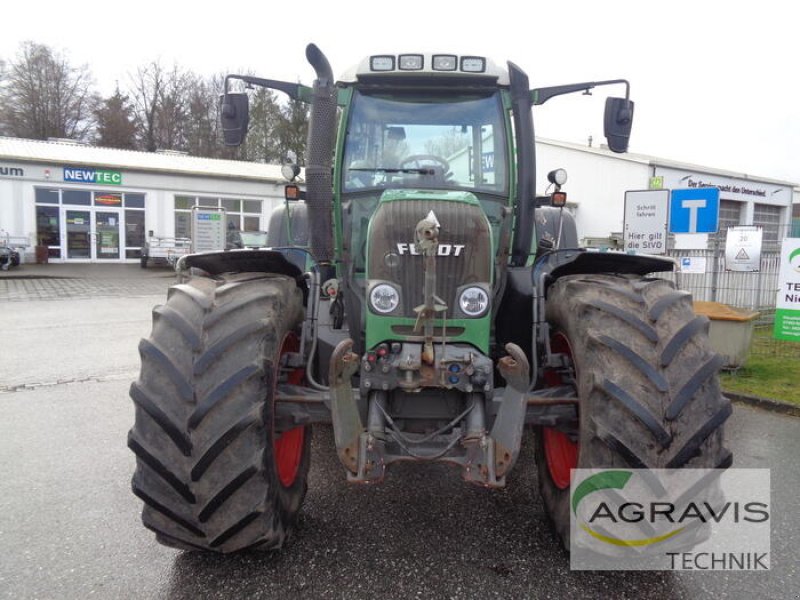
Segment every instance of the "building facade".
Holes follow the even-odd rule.
[[[723,242],[728,227],[743,225],[754,225],[763,227],[763,247],[765,251],[777,251],[781,238],[791,235],[792,203],[800,203],[800,190],[797,183],[778,180],[637,154],[615,154],[603,147],[591,147],[537,138],[538,191],[543,194],[546,183],[546,172],[556,168],[566,168],[569,178],[564,190],[568,192],[568,205],[575,216],[579,235],[587,246],[613,246],[622,240],[625,192],[656,187],[673,190],[713,186],[720,188],[720,238]],[[707,236],[692,241],[696,244],[711,244],[713,240]]]
[[[283,201],[283,179],[279,166],[192,157],[174,153],[148,153],[92,147],[69,143],[55,143],[0,137],[0,242],[19,248],[27,262],[33,261],[35,246],[46,247],[49,260],[55,262],[137,262],[148,237],[189,237],[191,206],[224,207],[228,223],[240,230],[262,230],[266,228],[272,209]]]

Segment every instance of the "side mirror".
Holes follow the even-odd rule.
[[[242,144],[246,135],[249,123],[249,110],[248,97],[246,93],[228,93],[221,95],[221,121],[225,146],[238,146]]]
[[[622,153],[627,152],[632,125],[634,106],[633,102],[624,98],[610,97],[606,99],[604,122],[604,133],[610,150],[617,153]]]

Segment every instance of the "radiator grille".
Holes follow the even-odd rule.
[[[381,202],[371,222],[368,250],[367,275],[370,280],[377,279],[394,282],[401,287],[403,298],[403,316],[414,317],[413,308],[423,303],[423,285],[424,263],[422,255],[413,255],[415,228],[432,210],[441,226],[439,234],[439,250],[436,263],[437,286],[436,293],[448,306],[448,314],[452,316],[458,287],[471,283],[489,283],[491,276],[491,233],[489,224],[479,205],[455,201],[433,200],[403,200]]]

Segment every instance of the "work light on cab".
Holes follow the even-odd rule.
[[[395,61],[394,56],[383,55],[379,56],[372,56],[370,59],[370,67],[372,71],[390,71],[394,70],[395,66]]]
[[[406,55],[400,55],[398,65],[400,70],[409,71],[423,70],[424,60],[422,54],[408,54]]]
[[[482,57],[470,56],[465,56],[461,58],[461,71],[472,73],[482,73],[486,71],[486,59]]]
[[[454,55],[434,55],[432,59],[432,67],[434,71],[455,71],[457,68],[457,57]]]

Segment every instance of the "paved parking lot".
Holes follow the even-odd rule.
[[[152,267],[144,270],[137,264],[24,264],[6,271],[0,271],[0,302],[6,301],[17,302],[22,301],[109,297],[135,297],[165,293],[167,288],[175,281],[175,272],[169,267]]]
[[[309,488],[296,535],[281,553],[246,553],[224,556],[180,552],[158,545],[140,521],[141,502],[129,491],[135,458],[126,446],[126,434],[134,419],[128,388],[139,372],[138,340],[149,333],[152,306],[162,302],[175,275],[167,268],[141,270],[138,265],[25,265],[18,271],[0,273],[0,302],[6,321],[1,341],[17,351],[0,360],[0,532],[6,552],[0,564],[0,598],[86,599],[281,598],[459,598],[649,598],[661,600],[704,598],[800,598],[800,577],[796,556],[800,477],[800,420],[737,405],[725,431],[738,468],[771,468],[774,511],[771,572],[573,572],[547,520],[538,494],[529,441],[506,489],[492,491],[465,485],[447,465],[396,465],[382,486],[349,486],[335,456],[330,427],[315,427]]]

